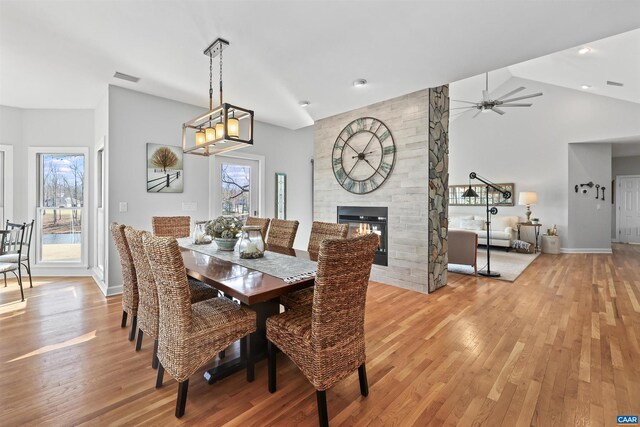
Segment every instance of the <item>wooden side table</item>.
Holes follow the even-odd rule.
[[[542,224],[524,223],[518,223],[517,226],[517,230],[518,240],[520,240],[521,236],[521,227],[534,227],[535,245],[535,252],[536,254],[539,250],[539,235]]]

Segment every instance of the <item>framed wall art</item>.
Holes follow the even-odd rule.
[[[498,183],[496,185],[505,190],[511,192],[512,196],[508,199],[505,199],[501,193],[490,189],[487,193],[487,187],[483,184],[471,184],[471,188],[477,193],[479,197],[474,197],[468,198],[462,197],[463,193],[469,188],[469,184],[465,185],[449,185],[449,206],[485,206],[487,197],[489,198],[489,205],[498,206],[515,206],[515,187],[514,183]]]
[[[182,193],[184,187],[183,164],[183,152],[181,147],[147,143],[147,192],[154,193]]]

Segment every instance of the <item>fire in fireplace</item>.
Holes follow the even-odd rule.
[[[379,234],[380,240],[380,244],[374,258],[374,264],[388,266],[387,243],[387,223],[388,207],[365,207],[343,206],[338,206],[337,211],[337,222],[343,224],[349,224],[349,237],[353,237],[373,233]]]

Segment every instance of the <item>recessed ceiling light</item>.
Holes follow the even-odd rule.
[[[367,80],[365,79],[358,79],[354,81],[353,84],[354,87],[361,87],[366,85],[367,84]]]
[[[580,49],[579,48],[578,53],[581,55],[583,55],[590,52],[591,50],[592,49],[588,47],[584,47]]]
[[[589,89],[592,87],[589,85],[583,84],[585,85],[581,85],[581,88],[584,89]]]
[[[139,77],[134,76],[119,72],[116,71],[113,77],[117,78],[136,83],[139,81]]]
[[[299,104],[299,106],[303,108],[307,107],[310,103],[309,101],[300,101]]]

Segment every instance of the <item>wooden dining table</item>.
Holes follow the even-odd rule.
[[[257,331],[250,336],[251,356],[255,361],[265,358],[267,353],[266,324],[267,317],[280,313],[279,297],[290,292],[312,286],[314,282],[314,277],[294,283],[288,283],[283,279],[210,255],[187,248],[181,247],[181,251],[187,274],[217,289],[227,297],[236,299],[243,305],[255,311],[257,315]],[[210,384],[244,368],[245,364],[241,358],[237,358],[206,371],[204,377]],[[266,250],[294,257],[317,261],[317,254],[301,250],[284,248],[267,244]]]

